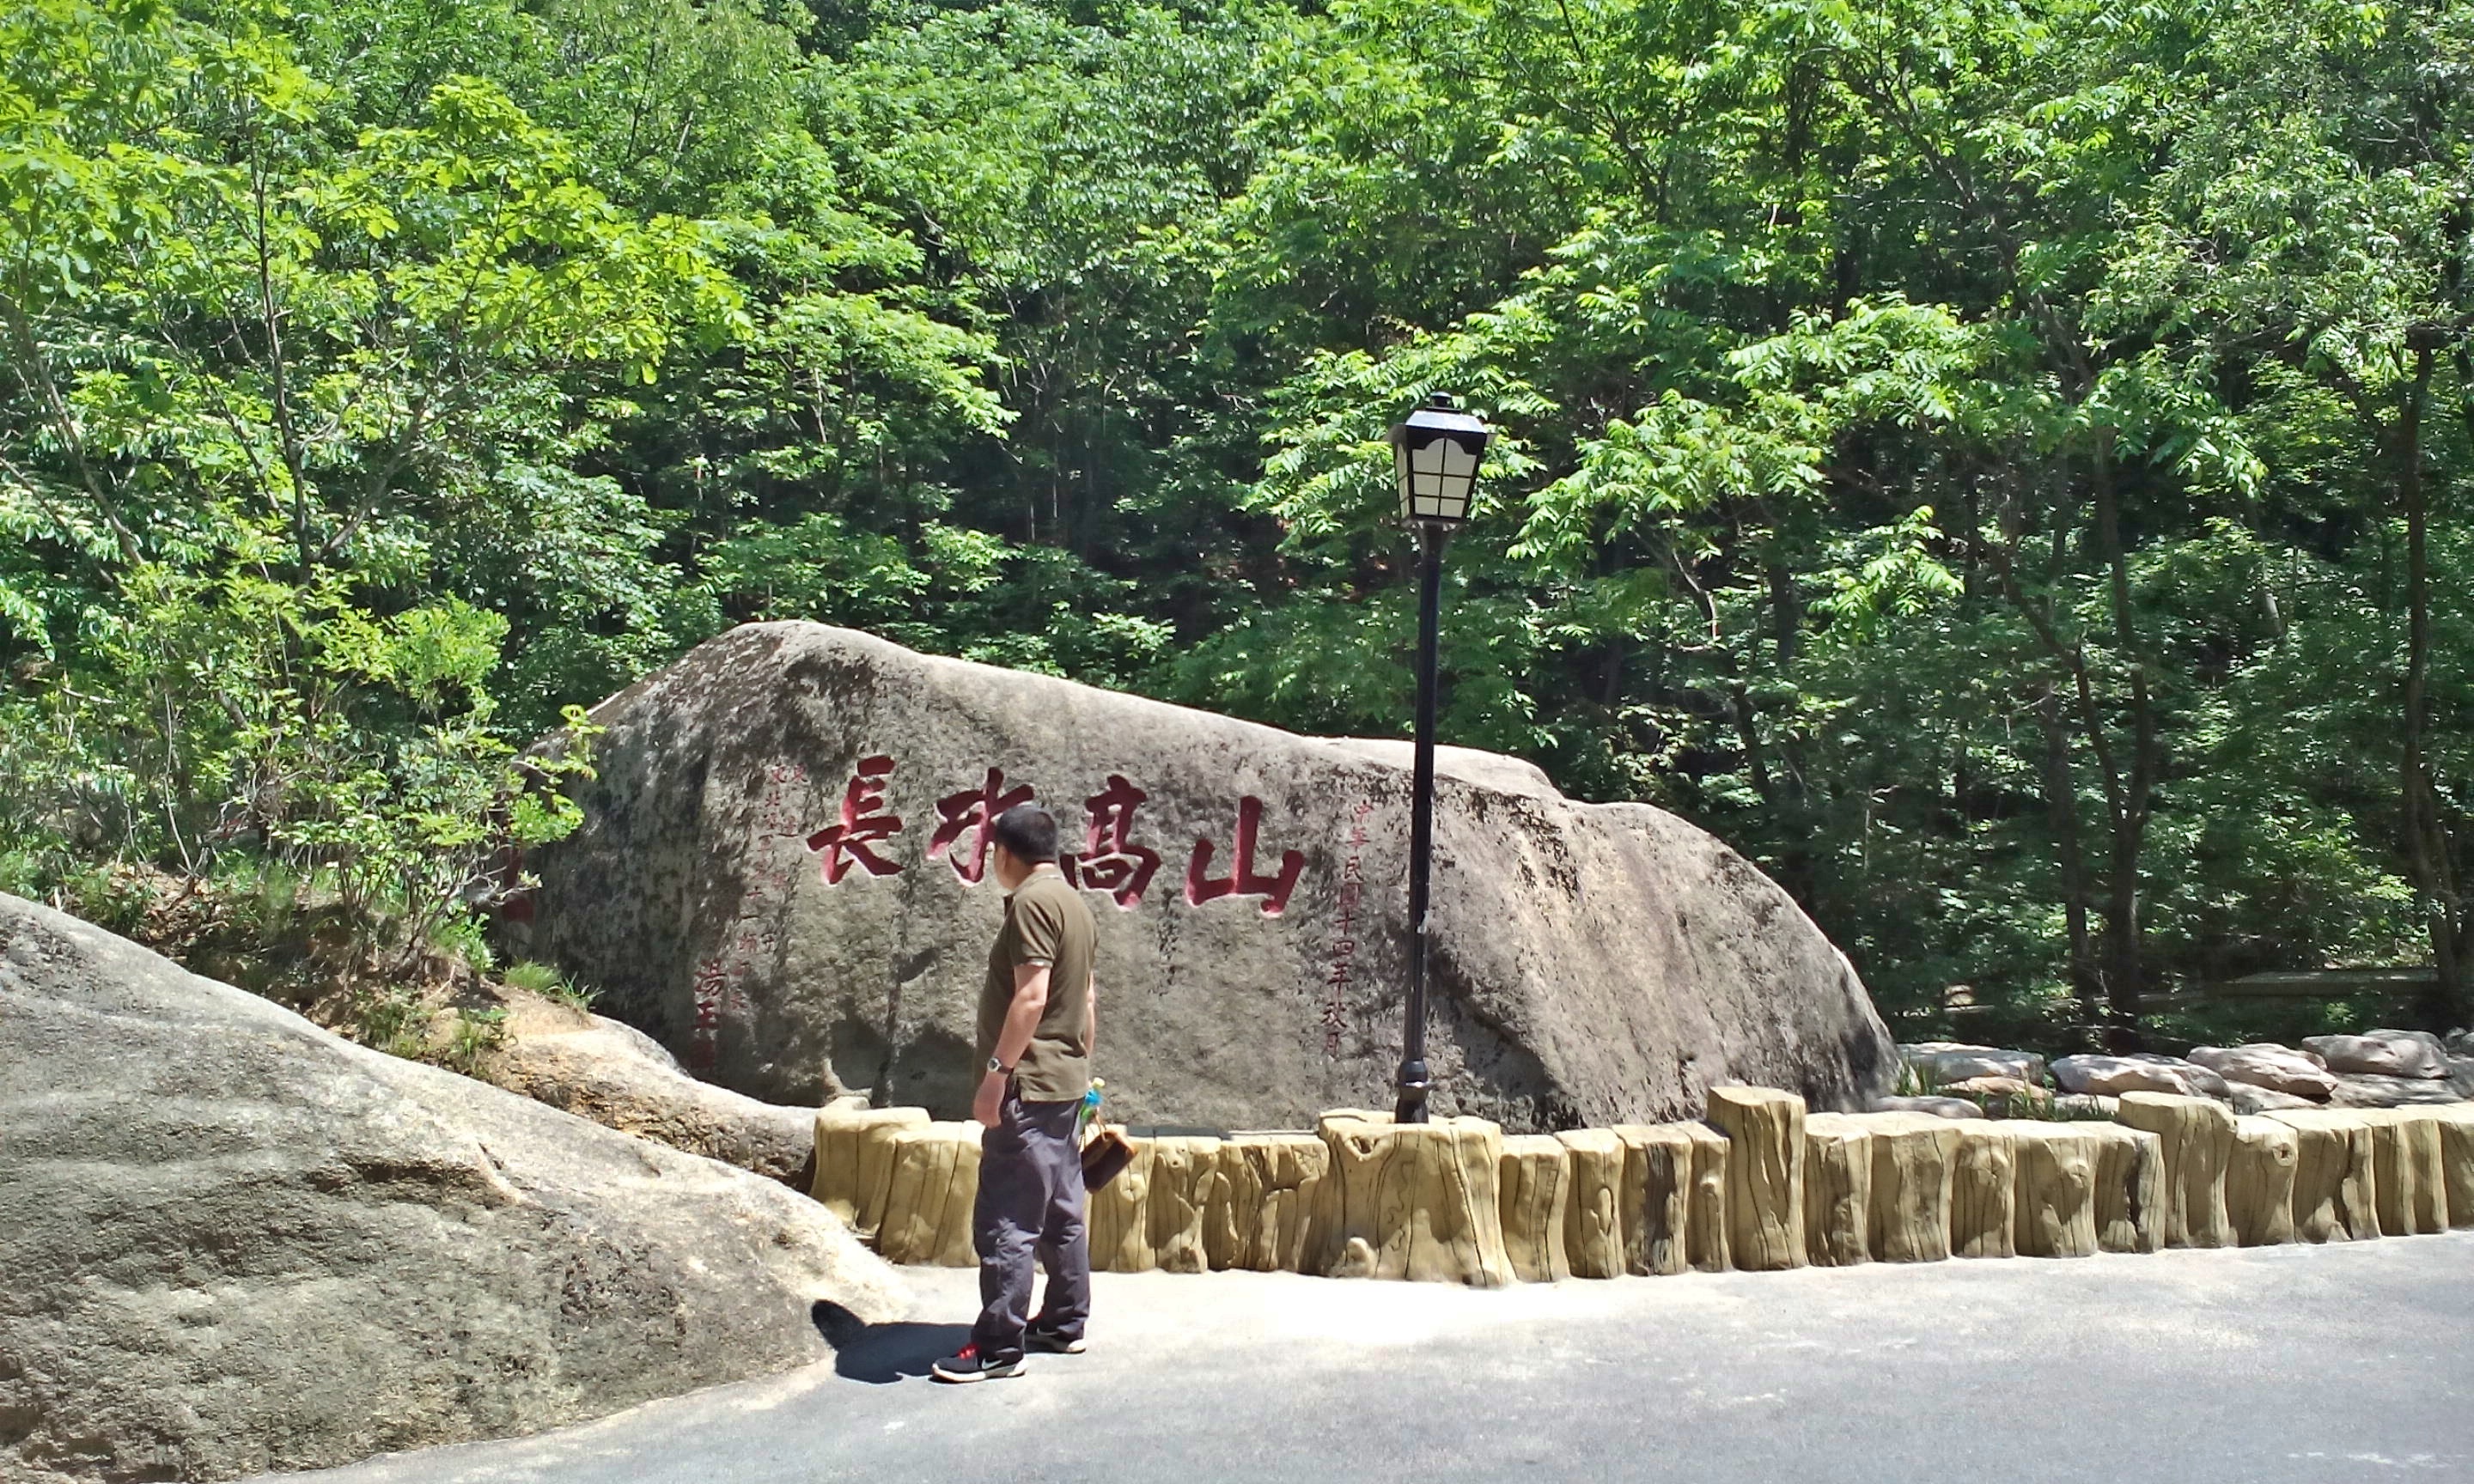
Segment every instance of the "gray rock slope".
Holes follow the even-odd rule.
[[[897,1280],[821,1208],[764,1179],[603,1128],[476,1082],[356,1047],[250,993],[195,976],[123,940],[33,903],[0,895],[0,1479],[213,1479],[340,1463],[376,1451],[536,1431],[697,1387],[784,1370],[826,1354],[809,1311],[826,1298],[876,1320],[897,1315]]]
[[[599,772],[578,834],[538,854],[533,949],[602,989],[601,1009],[650,1032],[700,1076],[781,1103],[864,1089],[958,1117],[971,1087],[973,1005],[1002,898],[981,867],[980,821],[1022,796],[1053,807],[1102,926],[1100,1065],[1117,1117],[1224,1128],[1305,1127],[1322,1108],[1388,1104],[1403,1002],[1409,777],[1405,745],[1318,739],[1048,678],[917,654],[855,631],[780,622],[725,634],[597,708]],[[1745,1081],[1799,1090],[1820,1108],[1849,1108],[1888,1088],[1894,1052],[1857,975],[1780,887],[1710,835],[1651,806],[1573,803],[1525,763],[1447,750],[1438,797],[1432,1046],[1438,1111],[1483,1113],[1516,1130],[1696,1115],[1710,1084]]]

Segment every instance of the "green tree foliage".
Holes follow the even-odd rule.
[[[1758,858],[1849,950],[1903,1028],[1943,1029],[1946,1004],[1973,999],[1977,1031],[2065,1044],[2195,1034],[2191,991],[2257,969],[2436,964],[2426,1003],[2327,1011],[2474,1019],[2474,544],[2465,517],[2473,463],[2474,6],[1898,0],[1518,0],[773,6],[754,0],[314,0],[302,4],[26,0],[0,21],[0,703],[10,881],[62,889],[113,860],[197,876],[239,857],[321,873],[394,952],[492,891],[478,862],[564,827],[530,741],[731,622],[803,617],[1322,731],[1398,732],[1409,709],[1409,546],[1393,518],[1383,427],[1428,390],[1455,391],[1497,425],[1482,510],[1452,549],[1446,739],[1532,755],[1575,794],[1675,807]],[[373,866],[427,852],[457,861],[433,880]]]

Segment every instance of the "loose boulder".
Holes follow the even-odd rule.
[[[1101,919],[1097,977],[1109,1114],[1134,1125],[1305,1128],[1324,1109],[1390,1098],[1403,995],[1410,775],[1398,747],[1316,739],[1044,677],[917,654],[862,634],[800,622],[736,629],[595,708],[601,738],[578,832],[534,854],[529,952],[600,990],[603,1009],[653,1035],[697,1075],[767,1101],[813,1105],[856,1090],[958,1118],[974,1086],[974,1004],[1002,909],[986,826],[1006,806],[1034,799],[1057,813],[1073,878]],[[1850,964],[1777,885],[1711,836],[1655,807],[1570,802],[1524,764],[1446,753],[1438,788],[1430,970],[1435,1110],[1523,1132],[1697,1116],[1709,1086],[1733,1082],[1789,1089],[1819,1108],[1855,1108],[1890,1083],[1895,1050]]]
[[[814,1109],[778,1106],[730,1091],[687,1075],[665,1048],[637,1029],[601,1017],[529,995],[511,995],[504,1042],[483,1059],[478,1074],[495,1085],[615,1129],[651,1138],[804,1188],[812,1182]]]
[[[2328,1106],[2340,1108],[2373,1109],[2457,1104],[2464,1100],[2452,1081],[2415,1076],[2386,1075],[2370,1073],[2340,1073]]]
[[[1929,1082],[1945,1085],[1983,1077],[2010,1078],[2028,1084],[2040,1084],[2046,1068],[2045,1059],[2036,1053],[1957,1042],[1933,1041],[1899,1044],[1898,1051],[1904,1065]]]
[[[1865,1112],[1875,1113],[1910,1113],[1951,1119],[1983,1118],[1987,1113],[1982,1105],[1965,1098],[1936,1095],[1894,1095],[1872,1098],[1866,1105]]]
[[[265,999],[187,972],[126,941],[36,904],[0,898],[0,1476],[15,1480],[218,1478],[332,1466],[380,1451],[538,1431],[691,1389],[792,1368],[828,1354],[810,1309],[828,1300],[870,1321],[894,1319],[905,1306],[892,1273],[820,1206],[772,1181],[597,1125],[473,1080],[350,1044]]]
[[[2044,1111],[2052,1099],[2052,1094],[2040,1085],[2010,1077],[1979,1076],[1948,1085],[1942,1091],[1978,1104],[1984,1113],[1997,1117],[2031,1117]]]
[[[2390,1030],[2374,1030],[2359,1035],[2333,1035],[2305,1038],[2303,1047],[2318,1056],[2332,1072],[2421,1079],[2443,1079],[2449,1075],[2446,1054],[2439,1039],[2430,1033]]]
[[[2228,1099],[2231,1095],[2224,1078],[2213,1070],[2177,1058],[2152,1054],[2122,1056],[2083,1054],[2057,1059],[2051,1067],[2055,1081],[2066,1092],[2116,1096],[2137,1091]]]
[[[2322,1106],[2310,1099],[2244,1082],[2231,1082],[2230,1087],[2230,1101],[2237,1114],[2251,1115]]]
[[[2318,1056],[2272,1043],[2253,1043],[2231,1047],[2195,1047],[2187,1059],[2194,1064],[2214,1070],[2230,1083],[2251,1085],[2316,1103],[2324,1103],[2334,1091],[2336,1082]]]

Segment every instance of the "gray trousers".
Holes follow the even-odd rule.
[[[973,1226],[983,1308],[972,1333],[981,1355],[1003,1360],[1022,1354],[1027,1323],[1068,1339],[1082,1336],[1090,1303],[1090,1267],[1081,1164],[1075,1136],[1079,1101],[1025,1102],[1008,1087],[996,1127],[985,1129]],[[1028,1319],[1035,1261],[1047,1270],[1048,1285],[1037,1320]]]

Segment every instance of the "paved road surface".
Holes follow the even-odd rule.
[[[927,1362],[958,1342],[974,1304],[971,1273],[914,1270],[915,1318],[846,1337],[835,1359],[784,1377],[716,1389],[533,1439],[426,1450],[303,1477],[345,1484],[809,1484],[821,1480],[1211,1482],[1667,1479],[1694,1483],[2170,1481],[2173,1484],[2324,1484],[2389,1478],[2474,1481],[2474,1233],[2342,1246],[1573,1282],[1492,1292],[1266,1275],[1099,1276],[1091,1353],[1037,1357],[1028,1377],[956,1389],[925,1380]]]

